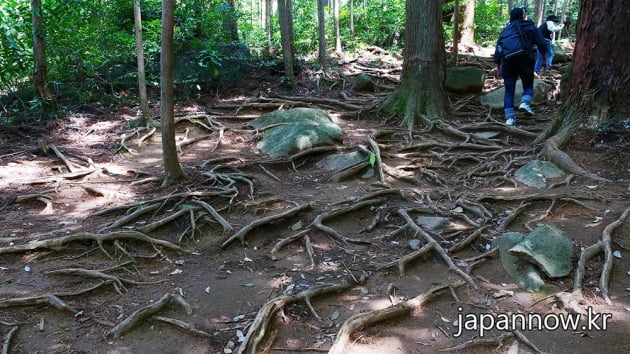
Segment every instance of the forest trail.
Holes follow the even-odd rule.
[[[575,265],[580,249],[599,242],[606,226],[614,222],[628,206],[630,167],[628,154],[579,135],[566,150],[578,164],[614,182],[603,184],[581,177],[549,181],[555,188],[535,189],[514,181],[514,171],[536,157],[537,147],[529,145],[554,115],[556,104],[535,106],[536,119],[521,119],[515,128],[502,124],[502,114],[478,105],[476,96],[450,96],[453,111],[446,124],[437,125],[430,131],[409,131],[367,107],[388,92],[385,84],[379,95],[354,95],[339,91],[318,98],[315,93],[290,97],[247,97],[232,95],[205,97],[178,106],[177,134],[181,149],[180,160],[190,180],[186,184],[163,188],[153,178],[161,175],[160,137],[124,126],[134,115],[129,107],[115,107],[77,115],[40,127],[1,128],[0,175],[2,232],[0,236],[0,334],[10,344],[10,352],[215,353],[238,352],[239,340],[256,341],[248,332],[252,328],[267,334],[253,353],[327,352],[346,319],[397,304],[402,315],[352,332],[343,347],[347,353],[430,353],[476,339],[479,331],[467,330],[455,337],[464,314],[563,313],[549,294],[572,289],[574,273],[559,279],[547,279],[544,291],[531,294],[517,287],[494,256],[480,258],[503,230],[524,232],[541,222],[564,230],[575,244]],[[596,256],[586,267],[584,295],[595,312],[613,314],[605,331],[583,329],[507,332],[489,329],[486,338],[500,338],[503,344],[467,348],[455,352],[535,351],[527,342],[544,352],[567,353],[617,352],[628,348],[630,268],[630,226],[627,220],[613,234],[613,249],[622,256],[615,259],[610,282],[611,306],[603,302],[597,287],[604,257]],[[384,173],[365,179],[353,174],[337,183],[329,180],[336,172],[316,168],[316,163],[332,151],[315,151],[289,159],[271,160],[255,148],[261,134],[246,126],[247,121],[269,110],[302,106],[324,108],[346,134],[336,152],[377,151],[381,159],[373,165]],[[409,300],[440,285],[457,284],[458,289],[444,292],[422,306]],[[446,217],[449,226],[428,231],[412,221],[420,215]],[[255,317],[263,309],[269,311],[269,317]],[[409,243],[424,246],[415,252]]]

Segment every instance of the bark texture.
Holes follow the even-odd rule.
[[[441,2],[430,0],[406,0],[406,21],[404,58],[400,84],[384,103],[384,108],[389,111],[403,116],[402,124],[412,128],[416,125],[423,123],[428,125],[445,118],[445,55],[443,33],[441,18],[442,12]]]
[[[174,0],[162,0],[162,23],[161,46],[161,125],[163,157],[165,172],[164,184],[167,185],[182,179],[184,174],[178,158],[175,137],[173,80],[174,74],[173,61],[173,42],[174,20]]]

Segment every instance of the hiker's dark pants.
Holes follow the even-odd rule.
[[[515,58],[508,61],[502,60],[501,73],[504,79],[505,90],[504,101],[504,109],[514,108],[514,97],[517,79],[520,77],[523,85],[523,95],[521,102],[531,103],[533,95],[534,72],[535,56],[525,56],[523,57]]]

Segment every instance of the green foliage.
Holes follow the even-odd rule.
[[[501,9],[505,9],[507,5],[502,5],[501,1],[493,0],[491,1],[477,1],[475,17],[475,34],[477,43],[488,45],[493,45],[495,44],[499,34],[509,19],[506,11],[500,11]]]

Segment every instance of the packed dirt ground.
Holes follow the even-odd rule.
[[[236,88],[176,105],[179,157],[188,179],[181,184],[162,188],[159,178],[163,171],[159,132],[129,128],[128,123],[136,118],[136,107],[110,107],[95,105],[48,124],[0,128],[0,331],[5,353],[134,353],[327,352],[332,348],[348,353],[433,353],[450,347],[454,352],[567,353],[622,352],[630,350],[630,223],[624,220],[612,233],[614,261],[609,288],[611,305],[603,301],[599,282],[605,254],[598,254],[586,264],[583,296],[595,312],[613,314],[605,329],[507,331],[489,330],[480,343],[478,330],[467,330],[456,336],[464,314],[566,313],[553,294],[573,290],[575,271],[560,279],[547,279],[543,292],[531,293],[519,289],[490,250],[493,238],[508,230],[524,232],[542,222],[564,230],[575,243],[575,265],[581,250],[601,240],[606,227],[617,220],[630,204],[630,159],[627,147],[615,137],[581,133],[565,149],[579,165],[610,181],[602,182],[579,177],[549,181],[553,188],[535,189],[514,181],[514,171],[536,157],[541,147],[530,144],[557,112],[559,101],[537,106],[535,119],[521,118],[517,127],[503,125],[502,112],[479,106],[478,95],[449,95],[450,111],[447,124],[411,132],[373,106],[394,87],[398,67],[379,57],[369,62],[347,61],[338,75],[302,70],[297,94],[283,96],[279,78],[261,74]],[[262,135],[246,123],[264,112],[294,107],[324,108],[344,131],[344,141],[333,149],[314,150],[286,159],[272,160],[255,148]],[[317,169],[316,163],[328,154],[362,150],[375,152],[374,177]],[[368,71],[379,82],[375,93],[361,94],[349,90],[355,69]],[[419,215],[446,216],[453,222],[446,230],[422,230],[412,219]],[[367,319],[349,330],[342,324],[351,316],[363,313]],[[551,73],[542,77],[557,86],[558,75]],[[420,239],[420,251],[411,250],[409,240]],[[436,294],[423,303],[421,295],[434,289]],[[499,132],[491,139],[473,133]],[[395,308],[391,317],[377,309]],[[489,77],[488,88],[497,83]]]

